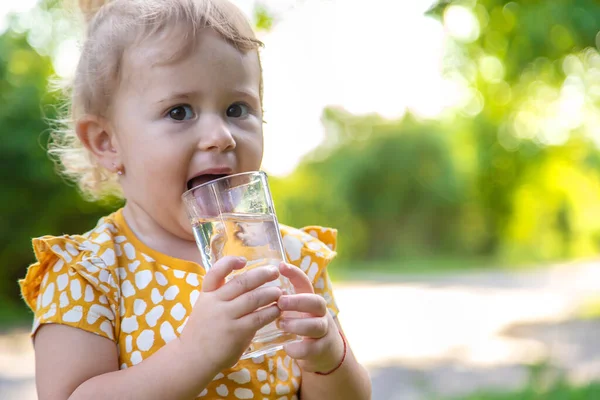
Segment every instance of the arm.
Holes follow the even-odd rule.
[[[364,367],[357,362],[348,343],[346,358],[340,367],[335,371],[329,375],[323,376],[308,372],[303,371],[301,389],[301,400],[328,399],[334,400],[341,399],[362,399],[371,399],[371,382],[368,373]],[[343,331],[337,319],[335,319],[335,325],[343,335]],[[339,336],[338,332],[333,333]]]
[[[134,367],[118,371],[118,357],[115,343],[108,339],[76,328],[55,324],[41,326],[35,338],[36,374],[39,400],[90,399],[88,400],[113,398],[126,399],[191,399],[196,397],[218,372],[212,366],[205,364],[192,365],[191,358],[184,353],[179,340],[173,340],[150,357]]]

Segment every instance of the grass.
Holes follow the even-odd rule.
[[[502,393],[494,392],[481,392],[472,394],[465,397],[455,398],[451,400],[596,400],[600,399],[600,382],[594,382],[581,386],[572,385],[565,382],[559,382],[549,388],[544,390],[540,390],[533,387],[528,387],[519,391]]]
[[[525,387],[519,390],[502,392],[498,391],[482,391],[473,393],[465,396],[449,398],[446,400],[596,400],[600,399],[600,381],[577,385],[570,383],[563,372],[551,367],[546,361],[539,364],[529,366],[529,374],[527,383]]]

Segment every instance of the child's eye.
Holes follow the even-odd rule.
[[[189,105],[183,105],[172,108],[168,113],[168,116],[172,119],[178,121],[183,121],[191,119],[194,117],[194,111],[193,111],[191,106]]]
[[[249,114],[249,107],[246,105],[242,103],[236,103],[229,106],[226,113],[227,116],[233,118],[239,118],[244,117]]]

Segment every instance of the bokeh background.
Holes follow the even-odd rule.
[[[600,399],[600,328],[600,155],[600,3],[593,0],[510,1],[498,0],[431,1],[351,0],[238,0],[238,4],[252,20],[265,47],[262,52],[265,81],[265,170],[269,173],[280,222],[297,226],[316,224],[339,228],[339,256],[331,267],[343,323],[359,359],[367,365],[374,380],[374,399]],[[57,0],[25,0],[0,4],[0,244],[0,399],[34,399],[32,354],[26,331],[31,316],[20,299],[17,283],[32,260],[31,237],[87,231],[101,216],[121,205],[116,199],[95,204],[84,201],[75,188],[58,177],[45,151],[52,122],[65,103],[53,82],[71,76],[82,31],[74,15]]]

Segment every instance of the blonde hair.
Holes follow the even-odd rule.
[[[257,50],[262,44],[255,36],[253,30],[241,11],[227,0],[79,0],[79,5],[87,24],[87,33],[73,81],[66,87],[69,103],[66,118],[59,121],[59,127],[52,135],[48,151],[56,162],[60,173],[76,184],[84,196],[90,200],[99,200],[107,196],[121,197],[122,193],[116,174],[100,166],[79,139],[75,131],[75,124],[85,114],[106,117],[111,99],[123,75],[123,58],[126,51],[173,28],[181,30],[182,34],[175,36],[181,40],[181,46],[173,46],[176,50],[164,62],[173,62],[189,54],[202,28],[211,28],[242,52]],[[262,76],[259,91],[262,103]]]

